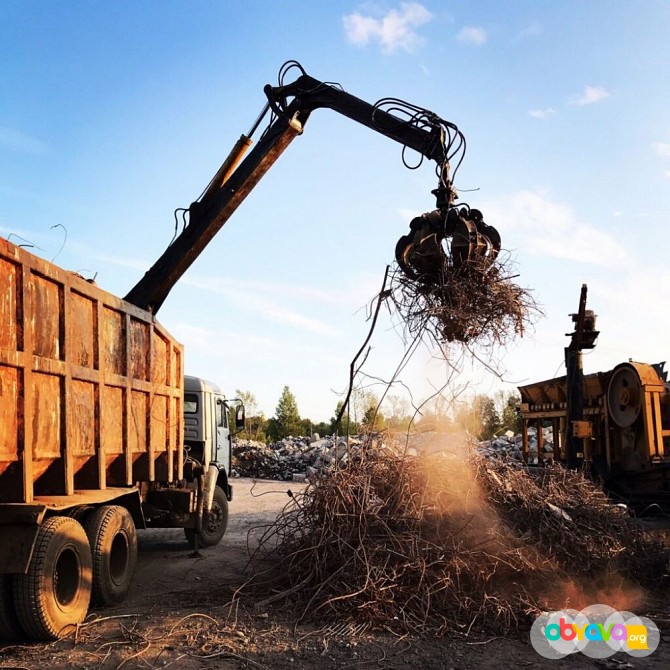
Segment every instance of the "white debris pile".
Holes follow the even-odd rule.
[[[336,464],[346,462],[360,447],[362,440],[357,438],[349,438],[349,444],[343,437],[330,437],[320,438],[316,435],[312,437],[288,437],[268,445],[261,442],[242,440],[233,440],[233,452],[232,475],[239,477],[249,477],[289,481],[294,480],[300,481],[315,475],[321,470],[333,468]]]
[[[414,457],[442,452],[451,453],[463,453],[464,448],[474,445],[477,453],[485,458],[499,458],[509,461],[523,462],[522,435],[509,431],[491,439],[477,443],[468,433],[462,431],[447,434],[431,432],[392,437],[375,438],[372,442],[362,436],[350,437],[348,443],[344,437],[333,436],[321,438],[317,435],[310,437],[288,437],[268,445],[262,442],[237,439],[233,440],[232,476],[291,481],[304,481],[312,478],[320,472],[328,471],[356,457],[362,447],[371,447],[392,457]],[[535,427],[528,427],[528,464],[535,465],[553,461],[554,454],[553,435],[551,428],[543,428],[542,453],[538,453],[538,437]]]
[[[479,454],[487,458],[499,457],[517,461],[523,461],[522,448],[522,435],[508,431],[500,436],[479,443],[477,450]],[[542,454],[538,450],[538,438],[536,428],[531,426],[528,430],[528,464],[536,465],[540,462],[552,461],[554,453],[553,432],[551,428],[546,427],[542,428]]]

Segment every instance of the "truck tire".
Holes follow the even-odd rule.
[[[95,510],[95,507],[88,505],[82,505],[74,508],[68,511],[67,516],[76,519],[81,525],[85,527],[85,521],[88,516]]]
[[[71,627],[81,622],[87,614],[92,588],[92,563],[90,547],[85,531],[79,522],[69,517],[56,516],[48,519],[39,528],[27,574],[15,574],[13,591],[18,620],[24,631],[34,639],[56,639],[67,633]]]
[[[13,641],[21,639],[24,635],[18,620],[14,603],[13,588],[13,576],[8,574],[0,575],[0,642],[5,641]]]
[[[137,562],[138,543],[136,529],[132,518],[127,509],[121,506],[102,506],[87,516],[84,525],[91,547],[93,566],[93,583],[92,600],[97,605],[105,605],[117,602],[123,599],[131,587],[133,576]]]
[[[216,485],[213,498],[212,507],[209,513],[205,512],[203,516],[202,531],[198,534],[195,528],[184,528],[186,538],[190,546],[194,548],[196,535],[198,535],[198,543],[199,547],[209,547],[217,545],[221,540],[226,532],[228,520],[228,501],[224,492],[219,486]]]

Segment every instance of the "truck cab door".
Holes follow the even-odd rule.
[[[216,396],[215,402],[216,444],[216,454],[215,459],[220,469],[224,470],[227,474],[230,469],[230,458],[231,450],[230,433],[228,423],[228,410],[226,402],[222,396]]]

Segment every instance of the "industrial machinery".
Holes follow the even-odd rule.
[[[289,144],[301,132],[314,109],[329,108],[413,150],[437,164],[436,209],[412,221],[410,233],[397,243],[397,261],[408,277],[424,283],[432,282],[448,264],[484,271],[500,250],[500,238],[478,211],[456,203],[449,161],[462,159],[466,142],[457,127],[427,110],[390,98],[372,105],[344,92],[339,86],[314,80],[294,61],[281,70],[278,87],[265,86],[267,102],[248,136],[242,136],[201,197],[183,212],[184,229],[123,300],[5,240],[0,240],[0,603],[0,639],[27,635],[34,638],[58,638],[85,617],[92,595],[99,604],[121,599],[131,584],[137,543],[134,529],[148,526],[183,527],[192,544],[215,544],[225,529],[227,499],[231,497],[226,458],[228,404],[213,385],[183,376],[182,348],[154,318],[169,291]],[[255,147],[242,157],[266,115],[270,118]],[[288,71],[298,68],[300,75],[291,83],[283,83]],[[239,405],[237,423],[244,421]]]
[[[640,514],[666,518],[670,513],[670,388],[664,363],[650,364],[631,361],[624,362],[607,371],[582,375],[581,348],[592,348],[599,333],[595,329],[595,314],[586,308],[586,286],[582,290],[579,312],[572,317],[576,327],[566,351],[567,375],[519,387],[523,425],[523,450],[527,461],[529,456],[529,426],[536,429],[539,462],[545,457],[573,468],[584,467],[604,483],[605,488],[616,498],[629,504]],[[551,448],[545,452],[544,436],[547,428],[551,435]]]
[[[453,185],[450,162],[456,160],[455,173],[463,158],[466,140],[456,126],[430,111],[393,98],[385,98],[372,105],[345,92],[337,85],[322,82],[310,77],[296,61],[290,61],[280,70],[278,87],[267,85],[264,89],[267,101],[248,134],[242,135],[200,198],[181,214],[187,224],[162,255],[125,297],[127,301],[155,315],[171,289],[295,137],[301,134],[312,112],[320,108],[331,109],[417,152],[423,157],[435,161],[438,185],[432,192],[436,199],[436,209],[414,219],[410,224],[410,234],[401,237],[396,246],[396,260],[407,276],[427,283],[439,276],[444,264],[469,265],[482,269],[495,260],[501,244],[499,233],[484,222],[482,213],[464,204],[456,205],[457,193]],[[270,118],[257,143],[247,156],[243,157],[266,115]],[[285,76],[291,69],[298,69],[301,75],[291,83],[284,83]]]

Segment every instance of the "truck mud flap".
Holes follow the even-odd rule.
[[[23,524],[1,524],[0,529],[0,574],[26,574],[32,555],[35,542],[39,528],[38,524],[29,525]]]

